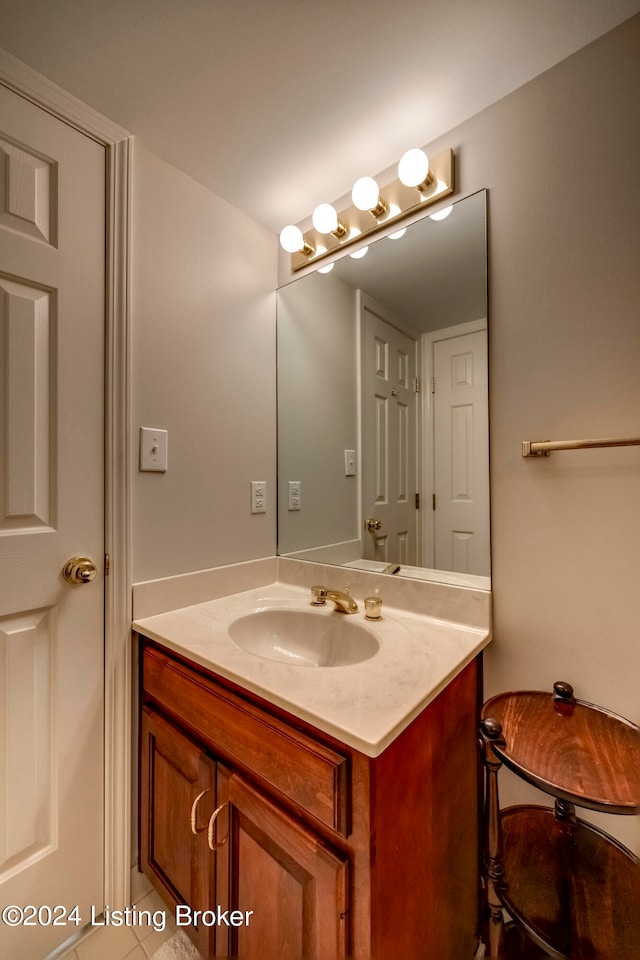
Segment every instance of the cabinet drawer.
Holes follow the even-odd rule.
[[[152,646],[144,646],[142,662],[143,695],[175,717],[181,725],[188,727],[202,744],[235,767],[255,776],[298,805],[322,823],[343,836],[348,836],[348,759],[228,691]]]

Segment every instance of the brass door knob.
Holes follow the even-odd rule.
[[[68,560],[63,569],[63,575],[65,580],[72,584],[82,584],[90,582],[95,578],[97,571],[94,563],[87,557],[78,556]]]
[[[373,532],[381,529],[382,523],[374,518],[369,518],[366,522],[366,528],[369,532]]]

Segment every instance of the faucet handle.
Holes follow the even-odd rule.
[[[318,585],[316,586],[312,586],[311,589],[312,598],[311,603],[314,605],[322,605],[326,603],[327,595],[328,591],[326,587]]]
[[[378,620],[382,619],[382,599],[377,596],[372,596],[364,598],[365,614],[365,618],[369,620]]]

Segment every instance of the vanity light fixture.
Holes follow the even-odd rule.
[[[330,234],[339,240],[347,236],[349,232],[348,228],[339,220],[338,215],[334,207],[328,203],[322,203],[315,208],[312,217],[312,222],[315,229],[321,234]]]
[[[363,177],[355,182],[351,195],[352,205],[343,209],[328,203],[319,204],[313,212],[312,226],[303,234],[299,227],[287,226],[280,234],[281,245],[291,256],[291,270],[295,272],[335,253],[340,249],[359,243],[372,234],[384,230],[395,240],[404,234],[400,221],[445,198],[454,192],[454,170],[453,151],[449,149],[429,159],[422,149],[414,148],[404,154],[398,167],[398,178],[380,184],[372,177]],[[366,243],[356,254],[365,256]],[[439,213],[440,218],[446,214],[444,210]],[[397,222],[399,227],[390,230]]]

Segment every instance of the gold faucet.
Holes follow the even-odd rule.
[[[348,590],[343,591],[333,590],[327,588],[323,586],[314,586],[311,588],[312,598],[311,603],[314,605],[324,605],[327,599],[333,601],[335,605],[335,609],[348,614],[353,614],[358,612],[358,606],[355,600],[349,594]]]

